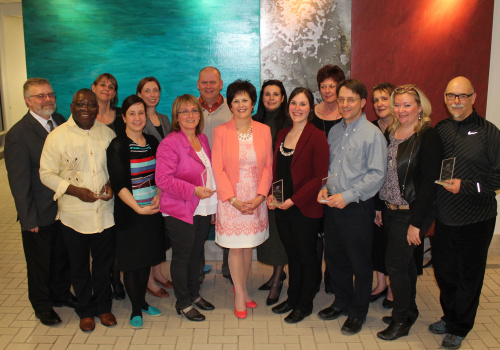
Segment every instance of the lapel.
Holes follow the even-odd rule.
[[[189,156],[199,163],[204,166],[203,163],[191,145],[185,133],[181,130],[180,129],[179,133],[182,145],[186,150]],[[201,141],[200,139],[200,143],[201,145]]]
[[[296,145],[291,165],[293,167],[295,162],[299,159],[300,155],[310,138],[312,133],[311,127],[315,127],[312,123],[308,122],[304,128],[302,132]]]
[[[157,130],[148,117],[146,117],[146,122],[145,129],[153,136],[158,140],[161,140],[162,138],[158,131]]]
[[[28,112],[25,116],[26,121],[30,128],[36,136],[45,141],[46,138],[48,134],[47,130],[33,117],[29,111]]]

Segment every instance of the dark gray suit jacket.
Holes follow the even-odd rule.
[[[57,212],[57,204],[53,199],[54,192],[41,183],[39,173],[40,159],[45,140],[48,134],[46,130],[29,112],[7,132],[4,153],[9,182],[21,225],[23,231],[37,227],[50,225],[54,222]],[[51,116],[58,126],[67,121],[62,115],[55,113]]]
[[[163,138],[149,119],[148,117],[146,120],[146,124],[143,131],[144,134],[148,134],[153,136],[157,139],[159,143],[161,142]],[[170,122],[168,116],[165,115],[157,112],[158,117],[159,117],[162,129],[165,137],[170,133]]]

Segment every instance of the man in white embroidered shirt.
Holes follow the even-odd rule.
[[[61,221],[63,238],[69,254],[70,273],[73,286],[78,302],[75,310],[80,318],[80,327],[82,331],[92,331],[95,327],[94,316],[98,316],[104,326],[116,325],[116,320],[111,311],[111,291],[109,281],[110,270],[115,258],[115,252],[113,208],[113,195],[109,184],[106,163],[106,149],[115,135],[111,129],[96,121],[98,106],[96,95],[90,89],[81,89],[75,93],[71,106],[72,114],[67,122],[49,134],[45,143],[40,162],[40,176],[42,183],[55,192],[54,199],[58,201],[57,219]],[[92,258],[92,273],[90,273],[89,254]]]

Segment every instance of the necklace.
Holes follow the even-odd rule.
[[[294,154],[295,149],[290,150],[292,151],[286,152],[284,150],[284,140],[280,145],[280,152],[283,156],[288,157]]]
[[[251,136],[252,138],[252,125],[250,125],[246,132],[242,132],[238,131],[238,139],[242,141],[245,141],[250,140]]]

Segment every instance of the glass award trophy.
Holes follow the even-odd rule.
[[[212,192],[217,192],[214,190],[214,186],[212,185],[213,181],[211,177],[208,176],[208,168],[204,168],[206,169],[201,173],[201,176],[203,187],[205,187],[209,188]]]
[[[103,186],[95,185],[94,189],[93,190],[95,197],[100,199],[108,196],[106,189],[106,187],[104,184]],[[107,184],[107,179],[106,182]]]
[[[442,162],[441,172],[440,175],[440,179],[435,181],[435,183],[442,185],[451,185],[454,171],[456,157],[445,159]]]
[[[275,206],[279,206],[284,202],[283,187],[283,180],[279,180],[275,182],[273,182],[271,187],[272,191],[272,194],[274,198],[270,205]]]
[[[327,190],[327,197],[328,197],[334,194],[334,190],[333,192],[334,187],[332,182],[333,178],[336,175],[333,175],[322,179],[322,188],[326,188]],[[329,200],[323,199],[319,201],[323,203],[328,203],[328,201]]]

